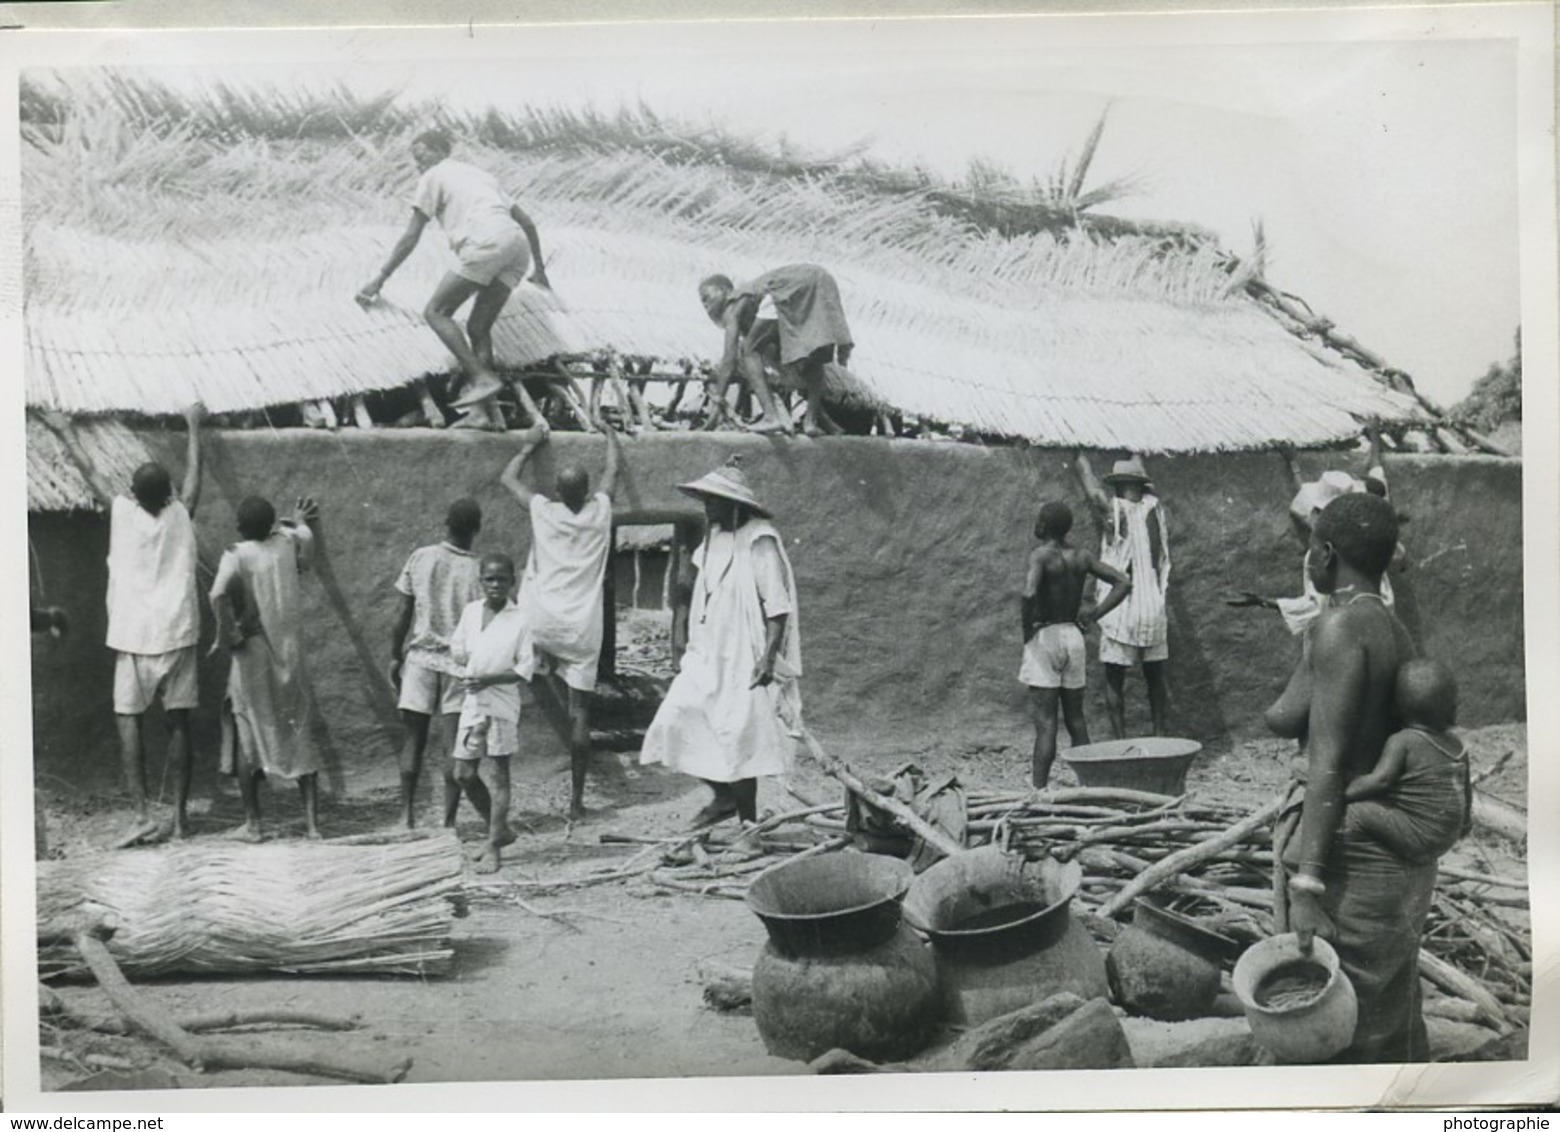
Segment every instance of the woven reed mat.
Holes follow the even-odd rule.
[[[38,863],[39,972],[43,978],[85,975],[85,969],[70,944],[45,937],[48,924],[67,920],[84,900],[113,912],[119,926],[108,946],[127,976],[258,972],[425,975],[443,973],[452,955],[449,938],[455,911],[450,899],[462,886],[462,857],[458,840],[447,834],[396,843],[352,846],[296,841],[254,845],[201,840],[153,849],[104,853]]]

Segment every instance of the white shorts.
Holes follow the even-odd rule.
[[[452,754],[453,759],[464,761],[472,761],[487,757],[510,757],[519,753],[518,724],[514,721],[469,716],[462,714]]]
[[[485,287],[496,280],[513,290],[525,279],[531,260],[529,244],[523,231],[516,226],[512,235],[478,243],[467,241],[457,254],[458,264],[454,270],[456,275]]]
[[[1085,687],[1086,652],[1083,633],[1075,623],[1058,623],[1041,627],[1025,645],[1019,676],[1021,682],[1031,687],[1051,689],[1059,688],[1080,689]]]
[[[1168,660],[1168,644],[1166,640],[1154,645],[1144,646],[1127,645],[1116,641],[1106,636],[1102,636],[1099,654],[1101,663],[1129,667],[1141,663],[1162,662]]]
[[[454,714],[460,712],[463,699],[459,677],[432,668],[407,658],[402,667],[398,708],[427,715],[440,714]]]
[[[139,715],[145,712],[157,697],[161,696],[164,710],[188,710],[198,707],[196,648],[194,645],[160,654],[117,653],[114,683],[114,711],[122,715]]]
[[[569,688],[586,693],[592,693],[596,687],[599,656],[583,662],[566,661],[549,653],[541,647],[537,647],[535,651],[536,673],[555,672]]]

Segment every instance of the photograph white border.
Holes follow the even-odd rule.
[[[1560,1086],[1560,906],[1539,898],[1531,905],[1535,982],[1529,1062],[1393,1067],[1157,1070],[866,1077],[794,1077],[193,1090],[134,1093],[40,1094],[37,1048],[29,682],[20,596],[27,588],[20,207],[17,78],[21,67],[215,64],[272,59],[377,61],[436,58],[453,62],[500,57],[527,32],[513,23],[513,5],[474,5],[472,24],[396,29],[342,26],[313,30],[40,30],[60,6],[12,6],[0,13],[29,27],[0,34],[0,184],[6,246],[0,261],[0,360],[13,409],[0,415],[0,484],[8,504],[0,512],[5,591],[14,596],[0,611],[5,680],[0,680],[0,750],[6,787],[0,794],[0,970],[3,974],[3,1102],[7,1112],[452,1111],[483,1109],[1143,1109],[1485,1106],[1555,1099]],[[1201,15],[980,17],[1050,19],[1059,43],[1186,43],[1240,45],[1264,42],[1511,38],[1517,43],[1524,390],[1524,545],[1530,795],[1529,886],[1534,895],[1559,891],[1560,821],[1546,820],[1560,802],[1560,663],[1560,378],[1560,290],[1556,277],[1554,11],[1548,3]],[[632,26],[636,51],[675,51],[678,27],[664,19]],[[570,8],[577,25],[548,31],[586,50],[612,29],[584,26],[578,8]],[[372,5],[332,5],[331,19],[379,23]],[[939,21],[922,19],[895,29],[937,43]],[[73,16],[92,24],[110,7],[85,6]],[[717,5],[660,5],[661,12],[706,12]],[[482,26],[482,15],[501,6],[503,26]],[[536,6],[542,22],[562,19],[556,5]],[[224,5],[207,5],[198,14],[215,23]],[[397,22],[408,21],[407,5],[396,5]],[[429,23],[445,9],[428,4]],[[267,17],[288,19],[287,5]]]

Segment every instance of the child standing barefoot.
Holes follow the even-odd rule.
[[[504,554],[487,554],[480,559],[479,580],[484,598],[466,605],[449,644],[452,655],[466,666],[461,686],[465,693],[453,753],[456,782],[487,823],[487,836],[476,867],[478,873],[491,873],[499,869],[501,848],[515,840],[506,823],[510,800],[510,758],[518,752],[519,684],[531,676],[535,657],[525,621],[513,596],[516,575],[513,561]],[[482,781],[477,769],[484,760],[491,771],[491,791]]]

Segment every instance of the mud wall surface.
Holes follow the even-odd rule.
[[[1100,535],[1062,452],[864,438],[779,442],[750,436],[659,434],[626,440],[617,514],[625,521],[663,521],[701,511],[675,488],[740,453],[747,475],[785,537],[801,599],[805,712],[819,737],[896,761],[923,751],[1005,746],[1024,753],[1030,740],[1025,694],[1016,680],[1021,645],[1017,600],[1037,504],[1063,497],[1077,514],[1073,540],[1094,547]],[[386,671],[397,575],[409,551],[440,538],[447,502],[468,493],[481,501],[487,519],[477,546],[526,554],[529,522],[496,479],[518,442],[511,436],[351,430],[336,432],[210,433],[205,487],[197,517],[203,553],[202,593],[221,550],[235,535],[234,508],[246,494],[261,493],[283,507],[298,495],[314,495],[322,506],[317,575],[307,584],[309,663],[320,706],[331,789],[391,781],[401,732]],[[1213,741],[1259,733],[1261,712],[1281,687],[1299,649],[1273,612],[1225,607],[1233,591],[1298,592],[1301,548],[1285,510],[1292,490],[1278,455],[1250,454],[1151,459],[1148,464],[1167,511],[1171,556],[1171,731]],[[1483,458],[1401,457],[1388,464],[1394,501],[1407,515],[1408,570],[1394,577],[1402,616],[1428,652],[1449,660],[1461,679],[1462,724],[1524,718],[1520,462]],[[79,514],[31,517],[39,585],[75,616],[68,641],[34,640],[34,731],[38,772],[66,782],[111,785],[116,773],[111,656],[103,646],[106,518]],[[533,481],[549,487],[558,466],[576,461],[598,475],[606,443],[600,438],[557,434],[533,467]],[[226,662],[204,656],[212,635],[208,616],[202,639],[202,699],[195,738],[201,751],[213,751]],[[1090,634],[1090,721],[1098,737],[1107,737],[1094,634]],[[1135,672],[1128,680],[1129,730],[1147,730],[1143,686]],[[158,433],[147,438],[177,475],[182,471],[182,436]],[[1351,456],[1302,458],[1307,474],[1359,462]]]

